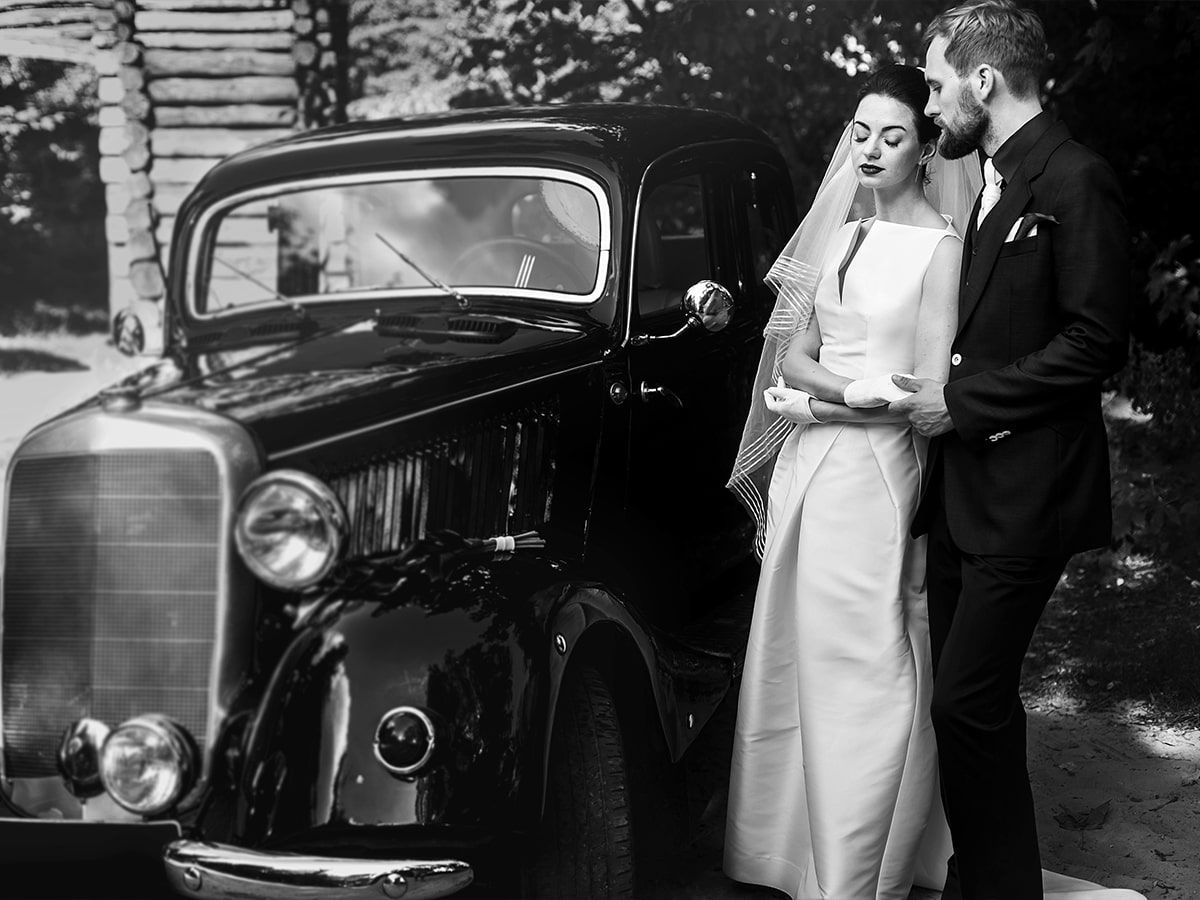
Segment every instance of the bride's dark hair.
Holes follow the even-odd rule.
[[[923,144],[939,137],[940,130],[933,120],[923,113],[929,94],[922,70],[917,67],[893,64],[882,67],[868,77],[857,94],[857,102],[870,95],[878,95],[891,98],[908,106],[912,112],[917,130],[918,141]]]

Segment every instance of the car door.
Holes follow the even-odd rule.
[[[763,310],[753,286],[743,209],[745,167],[731,166],[728,155],[710,158],[697,154],[684,161],[652,169],[641,189],[635,226],[632,334],[667,335],[685,322],[679,300],[690,285],[706,278],[720,283],[732,293],[738,306],[728,327],[713,334],[696,327],[675,338],[631,345],[628,363],[631,395],[627,520],[640,570],[658,586],[683,600],[680,609],[696,611],[703,605],[690,600],[749,554],[752,533],[748,516],[725,486],[741,435],[749,398],[748,388],[760,355]]]

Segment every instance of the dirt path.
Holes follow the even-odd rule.
[[[1047,868],[1106,885],[1135,889],[1151,900],[1200,898],[1200,731],[1151,725],[1137,706],[1125,705],[1104,713],[1082,713],[1068,697],[1046,697],[1028,703],[1030,771],[1037,803],[1043,863]]]

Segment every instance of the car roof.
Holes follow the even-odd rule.
[[[245,150],[218,163],[197,185],[197,194],[227,194],[260,184],[354,169],[414,164],[566,162],[603,175],[609,172],[637,177],[650,162],[673,150],[704,142],[738,140],[760,144],[774,156],[778,152],[762,130],[732,115],[716,111],[631,103],[589,103],[472,109],[394,119],[364,121],[303,132]]]

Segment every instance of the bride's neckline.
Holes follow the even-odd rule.
[[[939,228],[932,226],[917,225],[886,220],[873,216],[868,219],[860,219],[859,224],[866,221],[872,221],[872,227],[877,224],[883,224],[892,225],[900,227],[913,228],[924,230],[943,231],[952,226],[952,218],[944,214],[941,214],[946,224]]]

